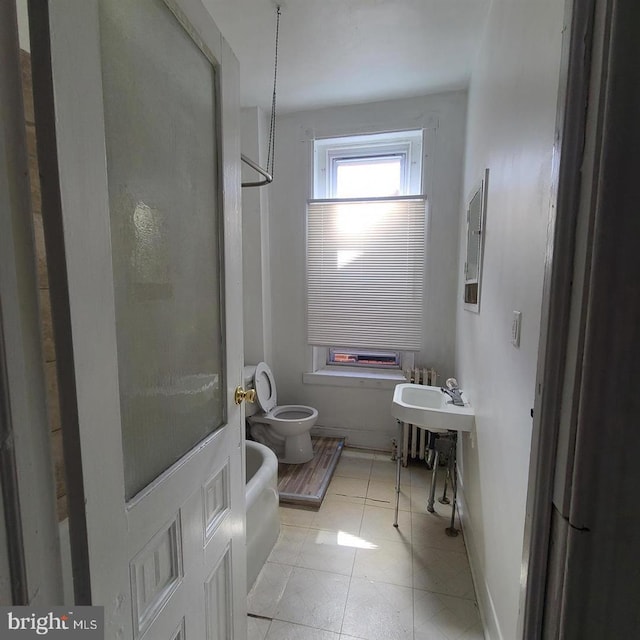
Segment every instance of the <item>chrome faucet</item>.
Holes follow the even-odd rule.
[[[441,391],[451,397],[451,401],[453,405],[460,406],[464,406],[464,402],[461,395],[461,391],[455,378],[448,378],[445,383],[446,387],[441,387]]]

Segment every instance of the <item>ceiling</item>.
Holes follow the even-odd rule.
[[[467,87],[472,61],[477,50],[490,0],[281,0],[203,0],[241,63],[241,106],[261,106],[269,112],[273,88],[274,50],[277,3],[281,6],[277,101],[278,113],[415,96]]]

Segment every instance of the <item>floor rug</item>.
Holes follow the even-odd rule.
[[[344,445],[344,438],[312,437],[314,456],[312,460],[303,464],[286,464],[280,463],[278,467],[278,488],[280,496],[280,503],[285,503],[317,507],[321,505]]]

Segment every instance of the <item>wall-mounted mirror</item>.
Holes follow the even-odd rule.
[[[465,308],[472,311],[479,312],[482,263],[484,240],[484,232],[486,212],[486,205],[489,169],[486,169],[483,178],[472,192],[468,200],[467,217],[467,235],[464,288],[464,298]]]

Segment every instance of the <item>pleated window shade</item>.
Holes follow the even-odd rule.
[[[426,198],[417,196],[352,200],[310,200],[307,207],[308,342],[312,345],[374,348],[412,351],[421,348],[425,252]]]

